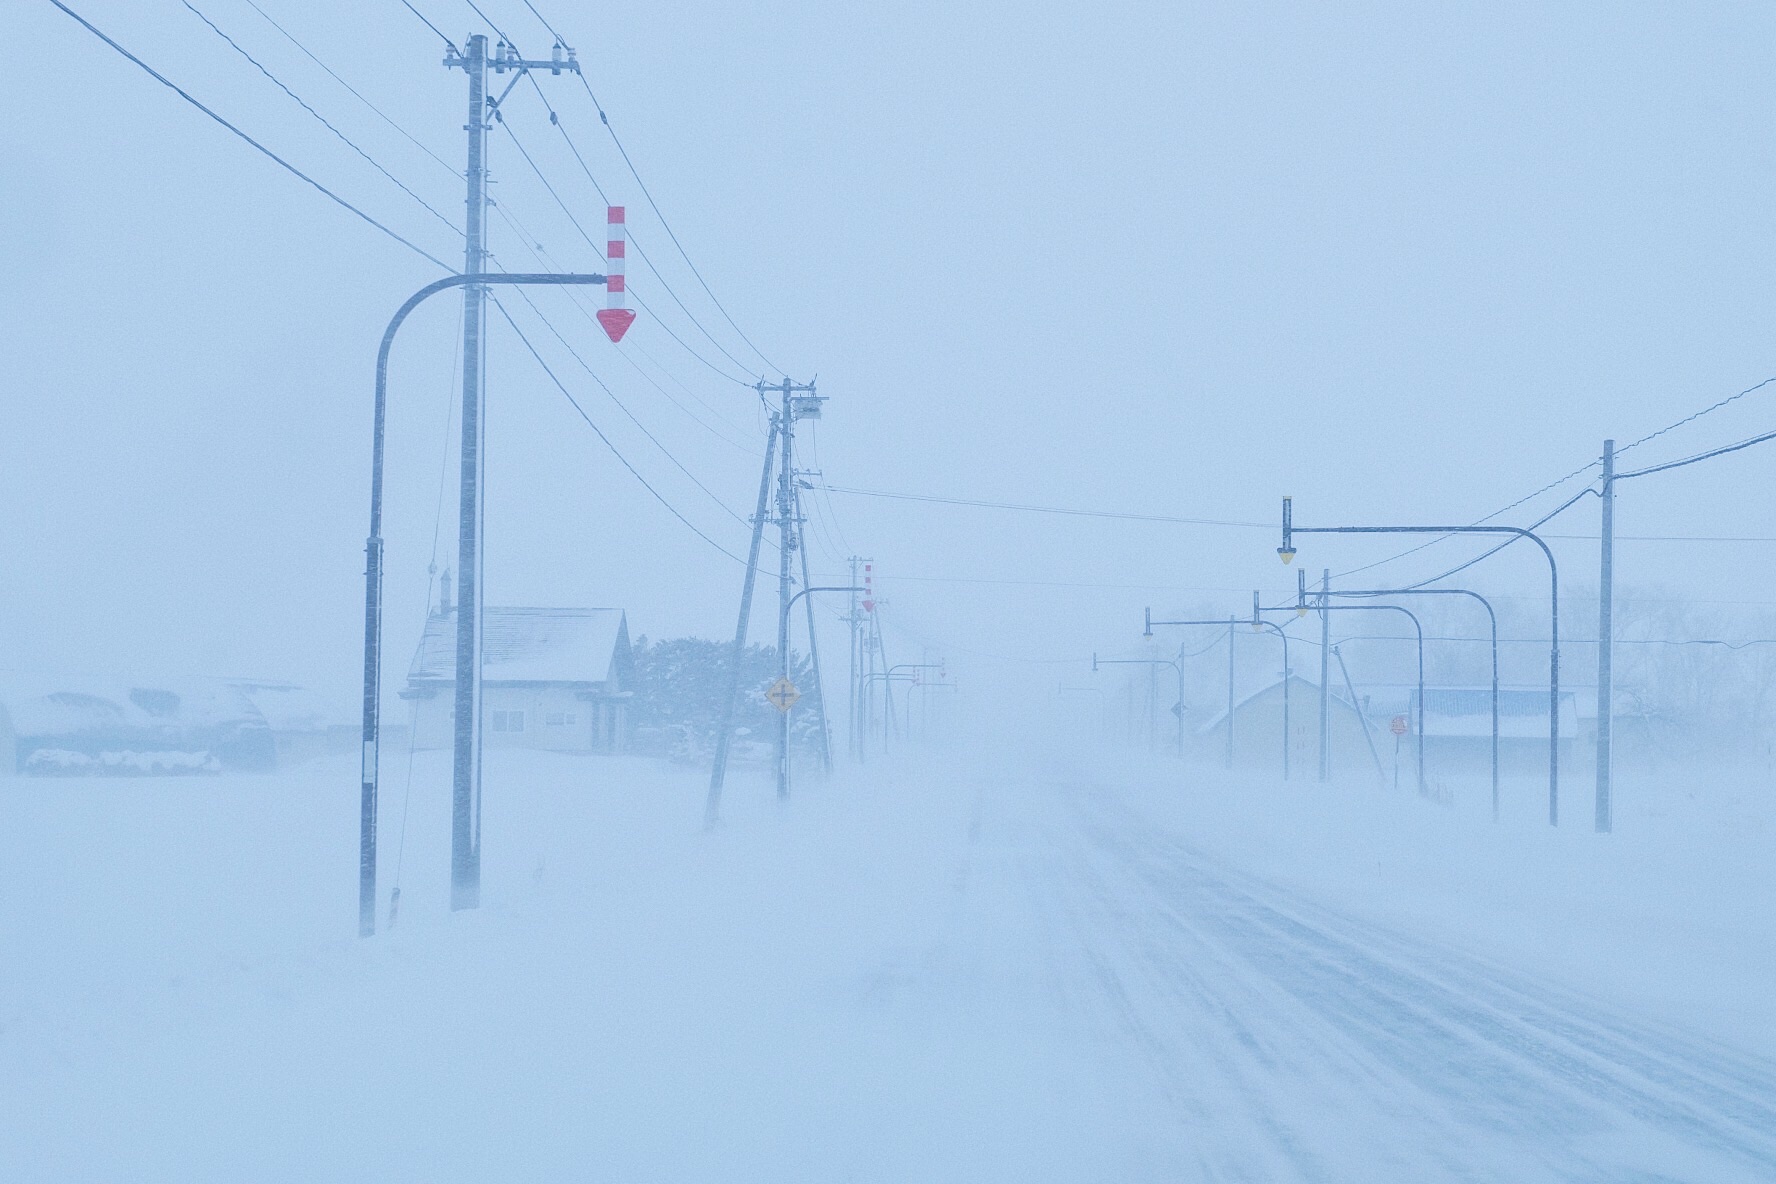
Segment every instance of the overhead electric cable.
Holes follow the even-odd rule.
[[[711,288],[695,263],[691,258],[663,213],[609,120],[608,116],[592,90],[583,72],[577,75],[600,120],[644,197],[680,255],[708,297],[740,339],[762,360],[769,369],[782,373],[783,369],[767,357],[736,322]],[[557,45],[570,48],[569,43],[538,9],[532,0],[522,0],[525,6],[550,35]],[[663,284],[667,282],[647,258],[644,251],[637,244],[637,250]],[[551,108],[551,120],[561,127],[555,111]],[[738,365],[744,370],[751,369],[728,355]],[[704,330],[705,334],[714,342],[714,337]],[[575,157],[580,157],[578,149],[574,148]],[[562,134],[566,138],[567,132],[562,127]],[[584,159],[580,164],[585,168]],[[594,187],[599,188],[594,180]],[[589,180],[591,175],[587,169]]]
[[[650,494],[664,508],[700,539],[724,555],[743,566],[747,565],[747,560],[729,550],[694,524],[670,503],[620,452],[561,381],[513,319],[498,298],[490,293],[489,297],[522,343],[556,388],[622,465]]]
[[[1470,524],[1474,526],[1482,526],[1538,497],[1559,487],[1593,469],[1601,467],[1601,461],[1592,461]],[[1393,555],[1356,567],[1333,573],[1333,578],[1342,578],[1383,566],[1459,536],[1450,534],[1442,534],[1403,550]]]
[[[496,112],[496,121],[506,132],[528,166],[587,244],[600,259],[604,259],[603,250],[585,229],[563,198],[543,173],[507,121]],[[733,383],[750,388],[752,384],[725,371],[688,345],[671,327],[658,316],[647,302],[631,288],[629,292],[643,311],[647,312],[652,320],[685,350],[713,372]]]
[[[512,40],[482,9],[474,0],[463,0],[467,5],[491,27],[498,37],[516,50],[516,45]]]
[[[528,293],[519,287],[517,293],[553,336],[568,352],[580,367],[599,387],[611,401],[660,452],[704,494],[739,524],[750,529],[751,521],[733,509],[707,486],[668,449],[618,397],[536,305]]]
[[[60,0],[49,0],[52,4],[69,16],[108,46],[217,123],[295,176],[340,206],[400,244],[447,271],[453,271],[451,267],[323,185],[206,105],[95,26]]]
[[[646,359],[690,398],[719,421],[738,430],[746,430],[723,418],[721,412],[706,401],[669,370],[643,346],[626,337],[618,351],[628,365],[673,406],[720,441],[754,459],[762,457],[762,452],[730,437],[686,407],[633,359],[631,351]],[[567,271],[537,238],[503,203],[490,201],[489,205],[518,237],[542,271]],[[596,326],[603,332],[579,291],[570,287],[565,293],[589,325]]]
[[[755,380],[762,380],[762,376],[733,355],[702,323],[679,296],[648,254],[644,245],[630,229],[627,236],[629,243],[669,296],[691,322],[726,358]],[[535,78],[527,73],[526,76],[549,115],[550,122],[557,130],[584,174],[602,201],[608,206],[614,204],[591,171],[582,153]]]
[[[1639,477],[1686,466],[1719,456],[1742,450],[1776,438],[1776,430],[1755,436],[1731,445],[1723,446],[1685,458],[1624,473],[1617,474],[1614,479],[1619,481]]]
[[[1524,536],[1513,534],[1481,554],[1438,575],[1407,585],[1406,590],[1414,590],[1442,580],[1469,568],[1496,553],[1522,540]],[[1523,529],[1533,531],[1587,496],[1598,494],[1594,488],[1587,487],[1550,512]]]
[[[770,360],[738,325],[708,284],[663,214],[622,143],[583,73],[578,76],[603,125],[648,203],[687,265],[711,301],[740,338],[771,369],[781,373],[783,369]]]
[[[295,92],[188,0],[181,0],[182,4],[250,64],[325,127],[337,138],[420,205],[435,218],[459,236],[464,232],[347,136],[324,116]]]
[[[525,6],[544,27],[554,39],[556,43],[566,47],[567,43],[530,0],[522,0]]]
[[[1772,376],[1759,382],[1660,429],[1617,449],[1616,456],[1649,442],[1767,387],[1776,382],[1776,376]]]
[[[301,52],[357,99],[367,108],[426,155],[436,162],[454,177],[461,179],[462,173],[417,138],[368,99],[266,12],[255,0],[244,0],[248,5]]]
[[[454,42],[446,35],[428,18],[408,0],[400,0],[403,6],[415,16],[445,43],[452,53],[459,53],[458,49]]]
[[[831,492],[846,495],[943,504],[1057,515],[1181,524],[1263,529],[1273,529],[1276,524],[1251,521],[1214,519],[1048,506],[853,488],[833,485],[824,485]]]

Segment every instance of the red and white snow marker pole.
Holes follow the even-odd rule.
[[[596,312],[597,319],[613,343],[619,342],[635,318],[635,312],[627,308],[625,275],[626,245],[625,206],[609,206],[607,210],[607,307]]]

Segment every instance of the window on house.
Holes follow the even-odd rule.
[[[547,713],[545,722],[547,726],[552,726],[556,727],[563,726],[569,721],[564,713],[556,712],[551,713]]]
[[[564,715],[564,725],[569,727],[576,726],[577,721],[577,717],[574,713],[569,713]]]
[[[496,710],[491,712],[493,732],[500,732],[522,733],[524,729],[524,713],[520,711],[506,711]]]

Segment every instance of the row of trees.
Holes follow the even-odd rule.
[[[701,763],[712,755],[733,673],[733,644],[690,637],[650,641],[644,634],[634,642],[631,713],[635,728],[634,746],[638,751]],[[761,756],[774,739],[780,716],[764,694],[779,675],[779,660],[775,646],[752,645],[745,649],[740,667],[740,693],[735,706],[735,757]],[[790,715],[792,745],[812,751],[819,743],[820,714],[814,697],[812,671],[806,656],[791,652],[790,677],[804,696]]]

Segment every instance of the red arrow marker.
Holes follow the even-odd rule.
[[[596,311],[597,319],[613,343],[620,342],[636,315],[633,310],[618,308],[608,308]]]

